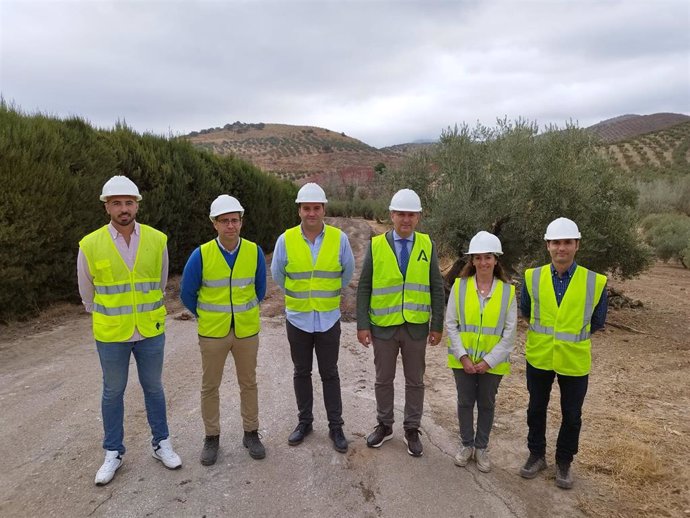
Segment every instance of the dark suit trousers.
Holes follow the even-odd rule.
[[[314,351],[316,353],[318,368],[322,384],[324,402],[330,429],[336,428],[343,425],[341,392],[337,361],[338,363],[341,330],[339,321],[328,330],[324,332],[308,333],[294,326],[286,320],[288,342],[289,340],[291,355],[294,366],[293,381],[298,410],[299,423],[310,425],[313,421],[313,402],[312,369]]]

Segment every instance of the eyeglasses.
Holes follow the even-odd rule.
[[[242,220],[239,218],[224,218],[220,219],[216,219],[215,222],[223,226],[227,226],[229,225],[236,226],[240,224]]]

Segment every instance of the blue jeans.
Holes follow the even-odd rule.
[[[152,432],[152,446],[157,446],[160,441],[167,439],[169,434],[167,422],[164,390],[161,379],[164,355],[165,334],[132,342],[96,342],[103,374],[102,413],[104,432],[103,448],[107,450],[117,450],[121,454],[125,454],[124,439],[124,393],[127,385],[130,357],[133,353],[136,362],[139,380],[143,390],[148,421]]]

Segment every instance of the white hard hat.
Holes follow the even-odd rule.
[[[142,197],[139,192],[138,188],[135,183],[125,176],[118,175],[111,178],[104,184],[100,198],[101,201],[106,202],[108,197],[121,195],[128,196],[134,196],[138,202],[142,199]]]
[[[422,212],[421,201],[416,192],[410,189],[401,189],[393,195],[389,208],[391,211],[414,212]]]
[[[242,217],[244,213],[244,210],[239,201],[235,197],[224,194],[217,197],[211,204],[209,216],[213,222],[217,216],[228,213],[239,212]]]
[[[503,255],[502,246],[498,237],[486,231],[480,231],[471,239],[468,250],[465,255],[475,254],[490,253],[498,255]]]
[[[569,239],[580,239],[581,237],[577,224],[568,218],[560,217],[550,223],[547,228],[544,236],[544,240]]]
[[[306,183],[299,189],[295,203],[327,203],[325,192],[317,183]]]

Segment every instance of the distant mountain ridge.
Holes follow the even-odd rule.
[[[300,184],[312,181],[341,186],[367,183],[373,179],[377,169],[399,166],[408,156],[436,145],[435,141],[418,141],[399,144],[378,149],[346,134],[319,127],[261,123],[245,123],[237,121],[223,126],[195,131],[183,137],[191,141],[194,145],[220,155],[233,155],[253,163],[265,171]],[[585,128],[600,137],[609,156],[626,170],[632,170],[640,166],[650,164],[658,168],[671,167],[685,167],[687,146],[685,124],[690,122],[690,116],[676,113],[658,113],[648,115],[626,114],[605,120]],[[655,137],[654,132],[661,132],[659,138]]]

